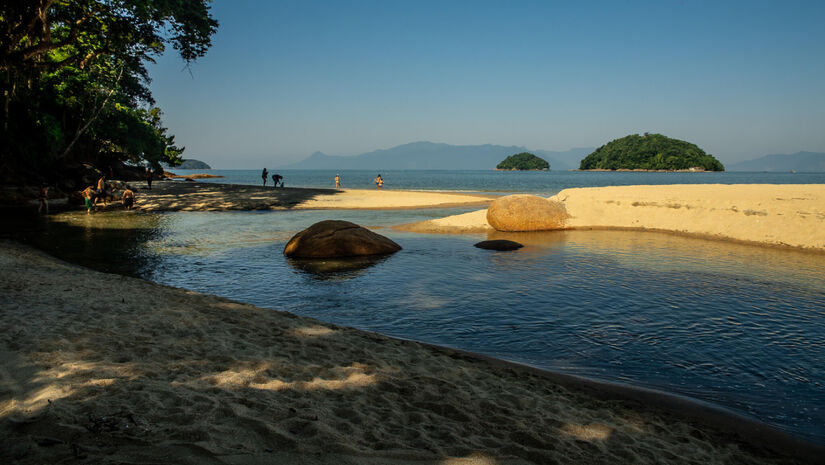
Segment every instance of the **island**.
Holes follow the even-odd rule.
[[[199,169],[197,170],[204,169],[211,169],[211,167],[206,163],[202,161],[193,159],[186,159],[176,168],[181,169]]]
[[[724,171],[724,166],[715,158],[692,143],[667,137],[663,135],[646,133],[643,135],[633,134],[610,142],[600,147],[582,160],[580,166],[580,170],[629,170],[652,171]]]
[[[512,155],[506,158],[496,166],[496,170],[549,170],[550,166],[547,161],[531,153],[525,152]]]

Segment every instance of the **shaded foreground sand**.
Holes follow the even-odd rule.
[[[611,388],[472,355],[399,340],[128,277],[106,274],[74,266],[14,243],[0,243],[0,463],[234,463],[359,464],[690,463],[704,464],[799,463],[820,461],[824,448],[804,444],[758,425],[704,412],[702,408],[653,394]]]
[[[159,181],[154,184],[152,190],[140,190],[136,198],[136,207],[145,211],[192,211],[294,209],[394,209],[459,206],[464,205],[486,205],[495,197],[490,196],[449,193],[385,190],[369,190],[349,189],[345,190],[306,188],[278,188],[242,185],[173,181]]]
[[[570,216],[566,223],[566,229],[632,229],[666,231],[715,238],[779,246],[788,246],[825,251],[825,185],[740,185],[698,184],[700,185],[622,186],[566,189],[549,199],[563,203]],[[472,232],[486,232],[492,230],[486,219],[486,209],[461,215],[396,227],[408,231],[453,233]]]

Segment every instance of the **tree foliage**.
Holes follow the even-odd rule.
[[[497,165],[495,169],[504,170],[549,170],[550,166],[548,162],[541,158],[533,154],[525,152],[520,153],[509,156]]]
[[[600,147],[581,161],[580,169],[584,170],[593,169],[604,169],[608,170],[625,169],[664,170],[685,170],[695,167],[699,167],[709,171],[724,171],[723,165],[711,155],[706,153],[695,144],[667,137],[660,134],[650,134],[646,133],[642,135],[634,134],[610,142]]]
[[[0,89],[3,101],[0,111],[0,128],[2,139],[3,171],[39,172],[81,161],[104,163],[114,160],[145,161],[157,167],[162,163],[178,164],[183,149],[175,146],[174,139],[161,124],[161,111],[156,108],[148,87],[150,80],[145,66],[171,45],[187,64],[204,55],[211,44],[211,37],[217,29],[217,22],[210,16],[208,0],[13,0],[0,4]]]

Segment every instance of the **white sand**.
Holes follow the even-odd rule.
[[[779,246],[789,246],[815,250],[825,250],[825,185],[715,185],[700,185],[626,186],[566,189],[549,199],[563,202],[570,216],[566,225],[566,229],[633,229],[666,231],[712,238]],[[456,233],[463,232],[486,232],[491,229],[486,220],[486,209],[465,214],[398,227],[410,231]]]
[[[140,189],[136,194],[136,208],[145,211],[203,211],[289,209],[403,209],[476,205],[481,206],[486,205],[492,200],[491,196],[436,192],[355,189],[279,188],[211,183],[172,181],[161,181],[153,184],[153,190]]]
[[[734,422],[710,427],[700,419],[686,420],[695,408],[677,403],[662,411],[650,397],[620,402],[621,393],[586,383],[556,381],[531,369],[322,323],[315,320],[70,265],[23,246],[0,241],[0,457],[0,463],[348,464],[368,464],[683,463],[714,464],[801,463],[779,458],[765,446],[814,457],[824,449],[798,447],[776,434]]]

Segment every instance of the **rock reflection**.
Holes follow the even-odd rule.
[[[353,257],[343,258],[321,259],[302,259],[286,258],[287,262],[295,269],[321,280],[333,280],[338,281],[351,279],[364,274],[366,270],[388,259],[390,255],[378,255],[374,256]]]

